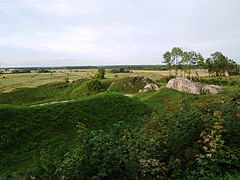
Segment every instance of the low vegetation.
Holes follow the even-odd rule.
[[[152,80],[145,77],[127,77],[125,78],[121,78],[114,81],[113,82],[109,88],[110,91],[120,92],[127,93],[138,93],[139,90],[144,88],[146,85],[146,84],[154,82]]]
[[[150,90],[146,92],[138,93],[147,83],[156,83],[164,86],[171,77],[160,78],[157,82],[145,77],[138,77],[81,79],[72,83],[68,82],[54,83],[32,88],[18,89],[8,93],[0,93],[0,115],[1,119],[0,134],[0,157],[0,179],[60,179],[190,179],[228,179],[239,178],[240,166],[240,101],[239,76],[227,77],[191,77],[192,80],[208,84],[223,85],[227,90],[215,95],[197,95],[181,92],[163,87],[158,91]],[[59,100],[75,100],[71,102],[32,107],[29,105]],[[133,98],[126,97],[119,95],[131,93]]]
[[[1,121],[0,132],[1,141],[0,145],[1,159],[0,161],[1,177],[10,175],[7,173],[13,172],[18,173],[15,175],[21,175],[21,173],[26,173],[38,167],[38,164],[41,159],[40,154],[51,154],[51,159],[55,162],[59,161],[67,151],[74,146],[75,137],[78,130],[76,127],[80,124],[83,124],[87,129],[92,130],[100,129],[108,132],[112,125],[113,124],[122,121],[126,124],[132,125],[140,121],[143,116],[149,116],[151,112],[151,108],[144,104],[136,100],[125,97],[117,94],[106,93],[100,95],[94,96],[78,101],[59,104],[34,107],[18,107],[7,105],[0,105],[0,112]],[[131,108],[131,112],[126,111]]]
[[[110,73],[129,73],[132,72],[128,69],[126,69],[122,67],[120,68],[114,68],[110,70]]]
[[[13,91],[6,93],[0,93],[0,104],[24,105],[28,105],[34,103],[48,102],[52,101],[65,100],[75,99],[90,95],[96,94],[100,92],[106,91],[108,87],[111,83],[111,80],[101,80],[103,81],[96,80],[86,79],[82,79],[72,83],[64,82],[47,84],[34,88],[25,88],[17,89]]]

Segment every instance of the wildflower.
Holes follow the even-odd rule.
[[[181,160],[179,159],[175,159],[176,163],[181,163]]]
[[[212,128],[218,129],[218,130],[223,128],[223,126],[217,125],[216,125]]]
[[[204,151],[207,151],[208,150],[207,146],[204,146],[202,147]]]

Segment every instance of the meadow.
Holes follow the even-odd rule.
[[[239,124],[240,112],[240,76],[208,77],[208,73],[198,70],[198,76],[192,78],[193,80],[207,84],[214,84],[224,86],[226,90],[215,95],[207,94],[197,95],[186,93],[163,87],[172,77],[168,76],[174,72],[166,71],[134,70],[130,73],[110,73],[108,69],[104,79],[93,79],[96,69],[58,70],[53,73],[41,73],[5,74],[6,78],[0,78],[0,109],[0,179],[77,179],[212,179],[239,179],[240,165],[240,128]],[[138,92],[145,87],[146,83],[156,83],[161,89],[157,91],[151,90],[142,93]],[[125,97],[129,93],[133,97]],[[48,102],[59,102],[54,104]]]
[[[79,79],[90,78],[96,73],[97,69],[52,69],[52,73],[39,73],[35,71],[32,71],[32,73],[28,73],[4,74],[4,78],[0,77],[0,92],[9,92],[17,88],[22,88],[27,87],[31,88],[46,84],[53,82],[62,82],[66,80],[66,78],[74,81]],[[123,77],[145,76],[151,79],[156,80],[160,79],[161,77],[168,76],[172,73],[174,76],[174,71],[170,72],[171,71],[149,70],[132,70],[132,73],[109,73],[110,69],[106,69],[106,78]],[[199,76],[202,77],[208,76],[208,73],[203,70],[197,70]],[[195,76],[195,71],[192,70],[192,75]],[[185,74],[181,71],[179,75]]]

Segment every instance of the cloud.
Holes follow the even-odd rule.
[[[30,7],[43,12],[48,13],[55,14],[59,15],[66,16],[77,14],[84,14],[99,13],[103,12],[103,10],[104,6],[97,0],[82,0],[78,1],[74,0],[50,0],[52,1],[46,0],[27,0]]]
[[[110,49],[94,45],[96,40],[101,37],[101,33],[95,30],[88,28],[73,28],[75,29],[71,29],[68,33],[64,34],[60,34],[56,37],[47,43],[42,45],[41,49],[42,48],[48,50],[58,51],[62,51],[68,53],[74,52],[85,53],[92,53],[109,50]]]
[[[11,47],[28,48],[39,50],[48,51],[52,51],[70,53],[74,52],[81,53],[94,53],[110,51],[113,49],[109,47],[99,46],[95,44],[99,37],[100,39],[101,37],[101,33],[93,29],[87,28],[72,28],[65,32],[66,33],[51,34],[39,32],[34,33],[30,35],[26,36],[17,35],[9,37],[2,37],[1,40],[0,45],[5,46]]]
[[[1,53],[4,53],[4,59],[9,59],[9,64],[14,64],[16,60],[23,61],[28,56],[27,64],[32,60],[32,65],[36,61],[35,57],[29,54],[34,53],[41,54],[42,59],[61,59],[85,59],[93,64],[99,64],[99,61],[110,64],[131,63],[142,64],[154,63],[159,64],[163,53],[175,46],[181,46],[185,51],[194,50],[201,53],[206,57],[213,52],[219,50],[234,60],[238,60],[239,55],[240,37],[239,2],[235,0],[223,1],[214,0],[210,1],[206,0],[199,1],[181,0],[110,0],[0,0],[0,60],[3,59]],[[56,63],[63,64],[63,61],[56,61]]]

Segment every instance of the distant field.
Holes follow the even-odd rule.
[[[72,70],[66,69],[61,70],[57,69],[58,70],[51,70],[56,72],[52,73],[38,73],[34,72],[30,73],[8,74],[3,75],[7,78],[0,78],[0,92],[8,92],[13,90],[17,88],[29,87],[30,88],[49,83],[54,82],[58,82],[65,81],[66,78],[69,78],[70,80],[74,80],[86,78],[91,78],[97,70],[98,69],[76,69]],[[109,74],[107,69],[106,78],[112,78],[116,76],[120,77],[135,76],[145,76],[151,79],[156,80],[160,79],[161,77],[170,75],[171,74],[175,74],[175,72],[170,73],[170,71],[137,70],[133,70],[133,73],[118,73],[116,74],[110,73]],[[201,70],[196,71],[198,72],[199,76],[206,76],[209,74]],[[179,76],[183,75],[183,73],[179,71]],[[192,75],[193,75],[197,74],[193,70]]]
[[[8,74],[3,75],[7,78],[0,78],[0,92],[8,92],[12,90],[17,88],[28,87],[37,87],[37,86],[53,82],[58,82],[65,81],[65,78],[70,78],[68,79],[74,80],[78,79],[85,78],[92,76],[95,70],[78,70],[78,72],[73,72],[75,71],[70,72],[70,70],[54,70],[57,72],[50,74],[52,73],[34,73],[36,72],[30,73]]]

